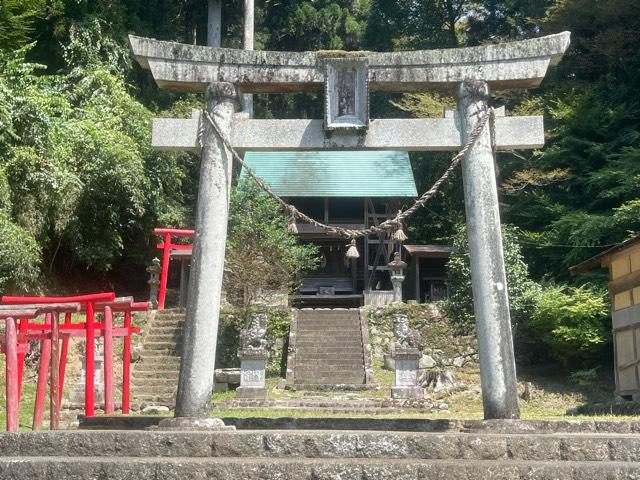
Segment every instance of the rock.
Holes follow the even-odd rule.
[[[151,405],[142,409],[142,413],[144,414],[153,415],[160,415],[169,413],[170,411],[169,407],[165,406],[161,406]]]
[[[427,371],[420,376],[418,382],[422,387],[430,389],[435,392],[439,392],[443,390],[447,390],[455,387],[457,383],[452,373],[447,369],[443,369],[441,370],[433,370]]]
[[[383,357],[383,369],[393,371],[395,370],[395,360],[393,359],[391,354],[385,354]]]
[[[456,357],[452,362],[455,367],[460,368],[466,363],[464,357]]]
[[[224,368],[220,369],[215,369],[215,381],[219,383],[240,384],[241,368]]]
[[[280,378],[277,384],[274,388],[274,390],[285,390],[286,384],[286,379],[282,378]]]
[[[429,369],[435,367],[437,363],[436,362],[430,355],[423,354],[419,361],[419,369]]]
[[[139,361],[141,357],[141,354],[139,349],[138,348],[134,348],[133,350],[132,348],[130,355],[130,359],[131,363],[135,363]]]
[[[522,400],[526,401],[530,401],[532,397],[532,383],[530,382],[526,382],[524,386],[524,390],[521,396]]]

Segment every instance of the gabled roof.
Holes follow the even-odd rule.
[[[570,267],[569,270],[572,276],[574,276],[585,272],[597,267],[601,267],[605,266],[610,256],[620,251],[640,243],[640,234],[612,247],[589,259],[584,261],[577,265]]]
[[[408,153],[397,151],[318,151],[314,152],[246,152],[244,161],[263,179],[269,184],[277,195],[287,197],[417,197],[417,192]],[[243,170],[242,177],[247,174]]]
[[[436,245],[432,244],[422,245],[409,245],[405,244],[403,246],[406,251],[412,256],[422,257],[441,258],[448,258],[453,252],[453,247],[446,245]]]

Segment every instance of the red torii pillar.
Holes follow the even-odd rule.
[[[0,351],[6,355],[5,364],[6,425],[7,432],[17,432],[19,428],[19,370],[18,366],[19,362],[18,358],[21,353],[23,356],[29,345],[19,345],[15,318],[35,318],[39,313],[33,309],[14,309],[10,310],[4,309],[0,311],[0,319],[5,320],[5,337],[0,345]]]

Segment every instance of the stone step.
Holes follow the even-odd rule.
[[[413,480],[452,479],[478,480],[497,479],[505,480],[538,479],[578,480],[621,479],[636,479],[640,473],[640,464],[612,462],[602,464],[597,462],[521,461],[425,460],[389,459],[328,459],[289,458],[285,459],[247,458],[136,458],[119,456],[93,459],[74,457],[8,457],[1,459],[0,468],[5,479],[16,479],[97,478],[96,472],[100,472],[99,478],[145,480],[191,478],[204,478],[218,480],[261,480],[279,478],[290,480],[347,479]]]
[[[353,353],[349,352],[339,353],[307,353],[303,352],[296,355],[296,360],[298,363],[305,362],[303,363],[314,362],[323,362],[326,360],[337,360],[341,359],[346,360],[353,360],[361,362],[363,361],[363,353]]]
[[[170,408],[174,408],[175,403],[175,399],[173,397],[173,392],[170,394],[166,394],[166,396],[155,395],[139,394],[136,395],[136,400],[138,404],[143,404],[159,406],[166,406]]]
[[[184,327],[184,322],[177,320],[172,320],[168,321],[153,322],[146,327],[153,329],[151,330],[158,328],[165,329],[172,328],[170,329],[182,330]]]
[[[168,380],[172,380],[176,384],[179,377],[179,371],[175,370],[167,371],[155,371],[151,370],[147,371],[143,371],[137,370],[133,375],[133,382],[136,383],[143,380],[152,379],[162,378]]]
[[[148,351],[155,350],[162,350],[175,351],[177,346],[175,342],[168,342],[164,341],[160,342],[152,342],[146,341],[143,347],[145,351],[150,350]]]
[[[296,347],[297,351],[302,351],[306,353],[323,352],[329,349],[339,349],[342,351],[351,351],[355,352],[362,351],[362,343],[348,340],[347,341],[333,340],[327,340],[323,341],[312,341],[296,342]]]
[[[355,340],[350,340],[348,339],[342,340],[333,339],[321,340],[305,340],[301,342],[296,342],[296,350],[310,351],[321,350],[328,348],[336,348],[349,349],[362,350],[362,342]]]
[[[155,331],[148,335],[145,339],[145,344],[148,342],[152,343],[165,342],[171,343],[175,345],[182,343],[182,333],[159,333]]]
[[[332,385],[355,384],[364,384],[364,375],[333,375],[329,376],[311,375],[300,375],[296,374],[294,384],[298,385],[302,384],[307,385]]]
[[[344,329],[328,330],[324,329],[312,330],[298,329],[296,332],[296,340],[313,339],[362,339],[360,330],[348,330]]]
[[[78,431],[42,432],[24,432],[19,435],[0,433],[0,457],[72,455],[87,458],[92,461],[105,456],[119,456],[124,452],[131,457],[220,457],[228,460],[232,457],[266,458],[314,457],[323,456],[322,460],[335,459],[387,459],[436,460],[441,459],[483,461],[632,462],[640,469],[640,434],[580,433],[497,433],[429,432],[289,430],[258,430],[174,432],[170,431],[154,431],[82,430]],[[490,432],[492,422],[487,422]]]
[[[171,326],[169,325],[155,326],[155,325],[149,329],[149,335],[157,334],[164,335],[170,334],[175,335],[182,335],[182,327]]]
[[[307,356],[305,355],[329,355],[338,356],[342,354],[357,354],[362,356],[362,347],[358,348],[353,348],[338,346],[339,347],[330,346],[322,347],[324,346],[312,347],[308,347],[300,348],[296,345],[297,355]]]
[[[295,371],[308,371],[329,370],[336,369],[340,370],[359,371],[363,370],[363,365],[361,361],[360,363],[354,362],[348,363],[350,362],[332,361],[334,362],[310,363],[300,363],[295,367]]]
[[[170,389],[176,388],[177,382],[175,378],[169,378],[165,377],[161,378],[140,378],[134,377],[133,384],[136,388],[172,388]]]
[[[330,323],[320,322],[297,322],[297,331],[307,331],[311,332],[320,331],[349,331],[360,332],[360,325],[341,322],[334,322]]]
[[[97,478],[96,472],[100,472],[99,478],[145,480],[191,478],[204,478],[218,480],[261,480],[279,478],[290,480],[347,479],[414,480],[451,479],[480,480],[494,479],[509,480],[533,479],[586,480],[637,478],[640,473],[640,464],[612,462],[603,464],[591,462],[482,461],[465,460],[349,459],[288,458],[284,459],[250,458],[136,458],[119,456],[93,459],[74,457],[8,457],[1,459],[0,466],[4,479],[16,479]]]

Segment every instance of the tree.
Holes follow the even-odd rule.
[[[276,202],[265,194],[249,178],[242,178],[231,196],[226,258],[225,265],[224,285],[227,297],[247,308],[251,305],[258,290],[284,290],[288,292],[294,289],[301,274],[316,267],[318,260],[318,249],[314,244],[301,244],[296,237],[287,233],[287,218],[281,210]]]
[[[10,50],[19,48],[28,43],[34,31],[34,22],[39,12],[44,6],[44,0],[0,0],[0,50]]]

